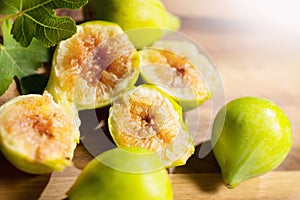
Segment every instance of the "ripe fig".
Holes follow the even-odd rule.
[[[14,166],[23,171],[28,173],[37,174],[49,173],[62,170],[63,168],[72,164],[72,159],[74,150],[79,139],[79,131],[75,122],[72,117],[69,116],[62,107],[54,102],[52,97],[46,90],[43,95],[32,95],[34,94],[19,96],[14,98],[2,105],[0,109],[0,148],[3,154]]]
[[[149,84],[153,85],[158,88],[179,103],[185,111],[195,108],[211,97],[211,92],[204,77],[198,68],[184,56],[178,54],[173,51],[165,49],[150,47],[139,51],[141,62],[141,75],[144,81]]]
[[[285,113],[274,103],[267,99],[255,97],[243,97],[230,102],[220,110],[214,122],[211,140],[214,154],[220,166],[225,183],[230,188],[234,188],[241,182],[250,178],[259,176],[268,172],[276,168],[286,157],[290,150],[292,142],[292,132],[289,120]],[[225,122],[223,120],[225,114]]]
[[[141,48],[147,45],[152,43],[158,39],[163,35],[166,30],[178,30],[181,24],[180,19],[176,16],[167,11],[161,0],[109,0],[111,1],[103,0],[90,0],[88,4],[83,8],[84,14],[86,20],[92,20],[96,19],[114,22],[120,25],[123,30],[129,33],[129,37],[133,40],[137,48]],[[131,30],[137,30],[132,32]]]
[[[53,95],[55,100],[64,105],[74,104],[78,110],[90,109],[109,105],[117,95],[127,88],[133,86],[138,77],[139,71],[139,58],[137,52],[127,36],[117,24],[103,21],[90,21],[77,26],[77,33],[70,38],[60,43],[55,52],[53,59],[50,77],[46,89]]]
[[[172,195],[173,197],[171,182],[166,170],[162,166],[160,160],[157,155],[144,149],[136,148],[116,148],[107,151],[94,158],[83,170],[74,184],[67,193],[70,200],[92,200],[96,199],[115,200],[172,200]]]
[[[189,41],[187,37],[183,39],[161,40],[155,42],[152,46],[152,47],[171,51],[186,58],[187,59],[196,66],[201,73],[205,79],[212,95],[213,95],[218,85],[220,80],[218,74],[218,73],[209,57],[203,48],[192,41]]]
[[[108,121],[110,133],[117,146],[124,147],[138,147],[145,148],[157,153],[166,167],[184,165],[189,157],[194,153],[194,149],[193,138],[190,133],[188,126],[183,120],[182,115],[182,109],[176,102],[164,95],[152,86],[146,85],[141,85],[133,89],[127,91],[119,96],[110,109]]]

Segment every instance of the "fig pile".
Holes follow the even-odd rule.
[[[49,82],[46,88],[54,97],[57,102],[65,107],[74,107],[78,110],[103,107],[112,104],[110,111],[109,124],[110,132],[117,146],[138,147],[146,148],[158,153],[167,167],[183,165],[194,152],[193,138],[190,133],[188,125],[184,120],[182,114],[182,107],[191,109],[196,107],[206,100],[210,98],[211,94],[205,80],[201,75],[200,70],[188,60],[170,51],[155,50],[158,54],[153,53],[146,50],[136,50],[127,36],[117,24],[110,22],[95,20],[78,25],[78,30],[76,34],[59,44],[54,55]],[[169,78],[163,78],[157,83],[151,82],[149,86],[134,87],[142,67],[147,67],[142,74],[143,77],[151,77],[151,80],[159,79],[159,77],[169,75]],[[167,60],[167,62],[157,63],[146,62],[145,60]],[[172,74],[161,70],[166,67]],[[173,95],[167,94],[168,89],[175,93]],[[176,82],[176,84],[169,85],[169,82]],[[186,99],[180,100],[186,95]]]
[[[111,22],[96,20],[83,23],[77,26],[77,33],[70,38],[61,42],[56,48],[53,58],[49,80],[43,95],[25,95],[12,99],[0,108],[0,139],[1,149],[6,158],[19,169],[32,174],[50,173],[54,171],[60,171],[72,164],[73,152],[79,140],[79,132],[80,120],[77,113],[82,110],[111,106],[108,120],[110,133],[116,145],[122,148],[142,148],[153,153],[161,163],[161,172],[154,172],[148,175],[143,172],[133,176],[125,173],[123,180],[134,180],[132,182],[154,179],[153,184],[158,184],[157,195],[152,198],[151,191],[147,191],[149,198],[145,197],[146,190],[140,194],[147,199],[161,199],[163,194],[166,199],[172,199],[172,194],[169,189],[165,190],[160,181],[164,178],[166,186],[170,189],[170,180],[164,168],[183,165],[194,152],[193,137],[190,132],[189,127],[183,116],[183,112],[186,108],[191,109],[196,107],[206,100],[210,98],[211,94],[201,73],[189,60],[169,50],[164,51],[154,50],[162,54],[144,55],[147,49],[138,50],[127,35],[118,24]],[[140,69],[142,65],[152,66],[161,65],[161,67],[175,72],[170,78],[155,84],[146,81],[139,86],[135,86],[140,74]],[[153,60],[168,59],[165,63],[140,63],[146,59]],[[157,79],[156,75],[166,73],[154,67],[152,80]],[[181,88],[173,95],[167,94],[162,88],[172,87],[172,91]],[[189,96],[184,105],[179,101],[181,92]],[[97,175],[97,164],[91,164],[91,173]],[[153,182],[141,186],[141,192]],[[149,69],[142,74],[144,78],[148,76]],[[127,162],[137,162],[131,156]],[[178,82],[174,85],[168,85],[169,81]],[[107,167],[101,166],[101,170],[105,171]],[[148,166],[151,166],[151,159]],[[82,187],[81,182],[78,187]]]
[[[77,33],[59,44],[54,53],[49,80],[43,95],[25,95],[14,98],[0,107],[0,148],[6,158],[19,169],[29,173],[38,174],[59,171],[72,164],[73,153],[80,136],[79,132],[80,120],[77,113],[82,110],[100,108],[109,106],[108,128],[114,142],[118,148],[104,152],[87,165],[68,193],[70,199],[120,199],[172,200],[172,188],[166,168],[184,165],[194,152],[194,138],[184,117],[184,112],[197,108],[213,96],[217,85],[217,75],[208,59],[200,53],[194,44],[181,40],[160,40],[164,28],[176,30],[180,27],[180,20],[168,12],[159,0],[118,1],[100,1],[91,1],[84,14],[94,14],[99,20],[85,22],[77,26]],[[290,150],[292,138],[289,121],[280,108],[270,101],[254,98],[245,98],[230,103],[223,108],[215,119],[212,134],[213,151],[222,171],[225,183],[230,187],[235,187],[242,181],[265,173],[277,167],[284,159]],[[157,34],[149,34],[149,27],[159,28]],[[131,32],[123,32],[137,28],[146,28]],[[107,8],[104,13],[103,8]]]

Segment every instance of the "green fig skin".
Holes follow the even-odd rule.
[[[233,188],[243,181],[247,179],[262,175],[274,169],[280,165],[289,153],[292,143],[292,131],[289,119],[283,111],[274,103],[267,99],[255,97],[243,97],[230,102],[220,110],[214,122],[211,141],[214,154],[219,164],[225,184],[228,188]]]
[[[180,27],[180,19],[168,12],[160,0],[90,0],[87,6],[84,7],[84,15],[87,20],[97,19],[114,22],[120,25],[124,31],[140,28],[151,28],[155,27],[176,30]]]
[[[90,0],[89,2],[83,9],[84,16],[85,20],[103,20],[113,22],[118,24],[128,35],[131,40],[135,45],[136,48],[141,48],[146,46],[152,43],[160,38],[164,35],[169,31],[174,31],[179,29],[181,25],[180,18],[168,12],[163,4],[160,0]]]
[[[120,151],[117,149],[110,150],[105,152],[94,159],[86,166],[79,176],[75,183],[67,193],[70,200],[103,200],[101,199],[110,200],[173,200],[173,195],[172,188],[169,176],[165,168],[160,167],[160,161],[155,154],[151,153],[150,157],[146,156],[145,157],[135,156],[134,154],[137,148],[134,148],[133,154],[129,155]],[[152,165],[153,171],[148,171]],[[104,158],[100,158],[104,153]]]
[[[1,151],[8,161],[18,169],[29,174],[38,174],[36,175],[43,174],[49,174],[55,171],[61,171],[66,167],[72,165],[71,162],[68,162],[62,159],[58,159],[50,161],[46,161],[42,163],[40,163],[32,161],[25,156],[8,148],[4,145],[2,141],[0,141]]]

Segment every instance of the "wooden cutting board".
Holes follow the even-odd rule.
[[[218,171],[218,167],[207,168],[209,162],[214,163],[213,159],[210,156],[197,164],[206,163],[206,167],[199,166],[195,166],[195,158],[192,158],[187,165],[178,169],[175,168],[170,175],[174,194],[174,200],[199,200],[203,199],[218,200],[234,200],[238,199],[245,200],[263,199],[282,200],[296,200],[300,199],[300,171],[274,171],[262,176],[248,180],[242,183],[237,187],[233,189],[229,189],[224,186],[221,175]],[[0,159],[1,172],[0,173],[0,195],[1,199],[32,199],[55,200],[66,199],[66,193],[71,186],[75,181],[82,169],[92,158],[81,144],[75,152],[74,166],[66,169],[62,172],[56,172],[46,175],[29,175],[17,170],[12,166],[2,157]],[[215,172],[206,172],[210,169],[215,170]],[[196,172],[197,168],[203,173]]]

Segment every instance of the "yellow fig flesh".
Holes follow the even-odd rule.
[[[151,47],[138,51],[141,59],[141,74],[144,81],[158,88],[176,101],[182,106],[184,111],[186,111],[198,107],[202,103],[211,97],[211,93],[209,88],[205,79],[197,67],[192,63],[185,57],[178,54],[172,51],[168,50]]]
[[[110,110],[108,122],[110,132],[116,144],[121,147],[138,147],[145,148],[157,153],[166,167],[184,165],[188,159],[194,152],[194,147],[193,138],[186,123],[182,120],[182,109],[176,102],[159,92],[155,87],[147,85],[141,85],[122,94],[114,103]]]
[[[33,94],[20,96],[14,98],[0,107],[0,148],[5,157],[17,168],[28,173],[37,174],[49,173],[62,170],[63,168],[72,164],[73,153],[79,139],[79,131],[73,117],[69,116],[62,107],[54,102],[52,96],[45,91],[43,95],[37,95]]]
[[[78,110],[90,109],[109,105],[117,95],[127,88],[132,86],[136,82],[139,72],[139,58],[137,52],[132,44],[122,30],[117,24],[103,21],[90,21],[77,26],[77,33],[70,38],[61,42],[58,46],[54,55],[49,82],[46,89],[53,95],[55,100],[63,104],[73,103]]]
[[[206,82],[212,95],[214,94],[216,89],[220,83],[220,78],[216,69],[213,63],[209,58],[204,48],[199,45],[197,45],[197,43],[193,41],[189,41],[189,40],[190,39],[186,38],[184,40],[180,39],[174,40],[160,40],[155,42],[152,46],[152,47],[160,49],[172,51],[173,52],[184,57],[189,60],[192,64],[196,66],[197,68],[201,73],[205,79]]]

